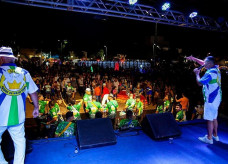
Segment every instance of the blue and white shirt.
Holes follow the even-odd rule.
[[[28,71],[19,67],[18,67],[13,63],[9,63],[5,64],[0,65],[0,126],[12,126],[17,125],[24,122],[25,121],[25,117],[26,99],[28,93],[30,94],[36,92],[38,89],[36,85],[32,79]]]
[[[204,101],[208,103],[213,103],[215,99],[221,102],[222,97],[221,84],[221,74],[219,69],[218,66],[215,66],[207,70],[203,77],[198,81],[202,84],[203,84],[203,91]]]

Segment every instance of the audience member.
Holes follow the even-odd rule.
[[[184,120],[184,113],[182,107],[182,105],[181,104],[177,104],[175,110],[176,108],[176,118],[175,116],[176,119],[175,120],[179,122],[185,121]]]
[[[178,102],[182,105],[182,109],[184,113],[184,121],[186,121],[186,112],[188,111],[189,107],[189,99],[184,95],[186,94],[182,93],[182,98],[178,99],[177,100],[177,95],[175,98],[176,102]]]

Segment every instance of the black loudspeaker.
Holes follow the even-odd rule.
[[[4,156],[7,161],[9,161],[13,159],[14,155],[14,146],[13,141],[8,131],[7,130],[3,133],[2,137],[1,148]],[[28,139],[27,141],[26,139],[26,154],[30,153],[30,151],[31,153],[33,149],[31,144]]]
[[[146,115],[146,116],[142,122],[142,127],[144,132],[149,135],[152,139],[161,139],[173,137],[179,136],[181,135],[181,131],[178,125],[174,119],[173,115],[170,113],[163,113],[159,114],[150,114]]]
[[[77,138],[79,149],[84,149],[102,146],[117,144],[116,138],[112,125],[111,120],[108,118],[100,118],[100,119],[80,120],[77,121]]]

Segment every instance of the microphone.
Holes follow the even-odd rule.
[[[205,65],[200,65],[202,66],[198,67],[198,70],[201,70],[204,66]]]

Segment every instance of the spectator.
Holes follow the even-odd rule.
[[[148,102],[149,106],[151,104],[152,98],[152,84],[151,86],[150,82],[147,83],[146,94],[146,98]]]
[[[96,100],[97,102],[101,102],[101,89],[100,84],[97,84],[95,89],[94,90],[94,95],[96,96]]]
[[[84,93],[84,83],[83,79],[84,81],[83,76],[80,76],[78,80],[78,84],[79,86],[78,90],[81,97]]]
[[[195,107],[193,111],[191,120],[196,119],[194,118],[198,119],[202,119],[203,117],[204,109],[204,105],[201,105],[203,104],[199,101],[198,100],[198,105]]]
[[[57,88],[58,86],[57,81],[53,81],[55,82],[52,84],[53,91],[54,89],[54,93],[53,97],[55,97],[57,94]]]
[[[158,90],[155,90],[154,95],[154,99],[153,97],[154,101],[154,104],[157,104],[160,98],[160,95]]]
[[[74,90],[75,89],[71,86],[71,82],[68,82],[66,86],[65,85],[66,91],[66,101],[68,104],[71,100],[72,99],[74,98],[74,93],[75,95]]]
[[[109,102],[108,98],[109,94],[109,92],[108,88],[107,88],[105,83],[103,83],[103,87],[102,100],[102,106],[107,102]]]
[[[184,119],[182,120],[186,121],[186,112],[188,111],[189,107],[189,99],[184,95],[186,94],[182,93],[182,98],[178,99],[177,100],[177,95],[175,98],[176,102],[180,102],[181,106],[182,104],[182,109],[184,113]]]
[[[167,94],[164,99],[163,102],[164,100],[164,112],[171,112],[169,111],[170,109],[170,103],[168,94]]]
[[[44,87],[45,88],[46,98],[50,99],[51,97],[51,87],[49,82],[47,82]]]
[[[72,88],[73,86],[74,93],[76,93],[77,89],[77,81],[75,77],[72,77],[71,84]],[[75,96],[75,94],[73,95]]]
[[[117,78],[114,80],[113,86],[114,84],[114,88],[115,86],[118,92],[119,90],[119,82]]]
[[[58,100],[60,98],[61,86],[61,82],[59,78],[56,83],[57,87],[56,88],[56,92],[57,96],[56,94]]]
[[[66,79],[64,78],[61,83],[62,97],[65,98],[66,98],[66,90],[65,86],[67,85]]]
[[[118,91],[117,89],[115,85],[112,91],[113,96],[116,100]]]
[[[184,113],[182,109],[182,105],[181,104],[177,104],[175,110],[176,108],[176,115],[175,120],[178,122],[180,122],[184,121]]]
[[[156,113],[164,113],[164,108],[163,104],[164,104],[161,98],[160,100],[159,98],[158,103],[156,109]]]
[[[41,87],[40,80],[38,79],[37,78],[35,84],[36,84],[38,88],[37,93],[40,93],[41,91]]]
[[[107,84],[106,85],[109,91],[110,94],[112,90],[112,85],[113,85],[111,81],[112,80],[108,80]]]

